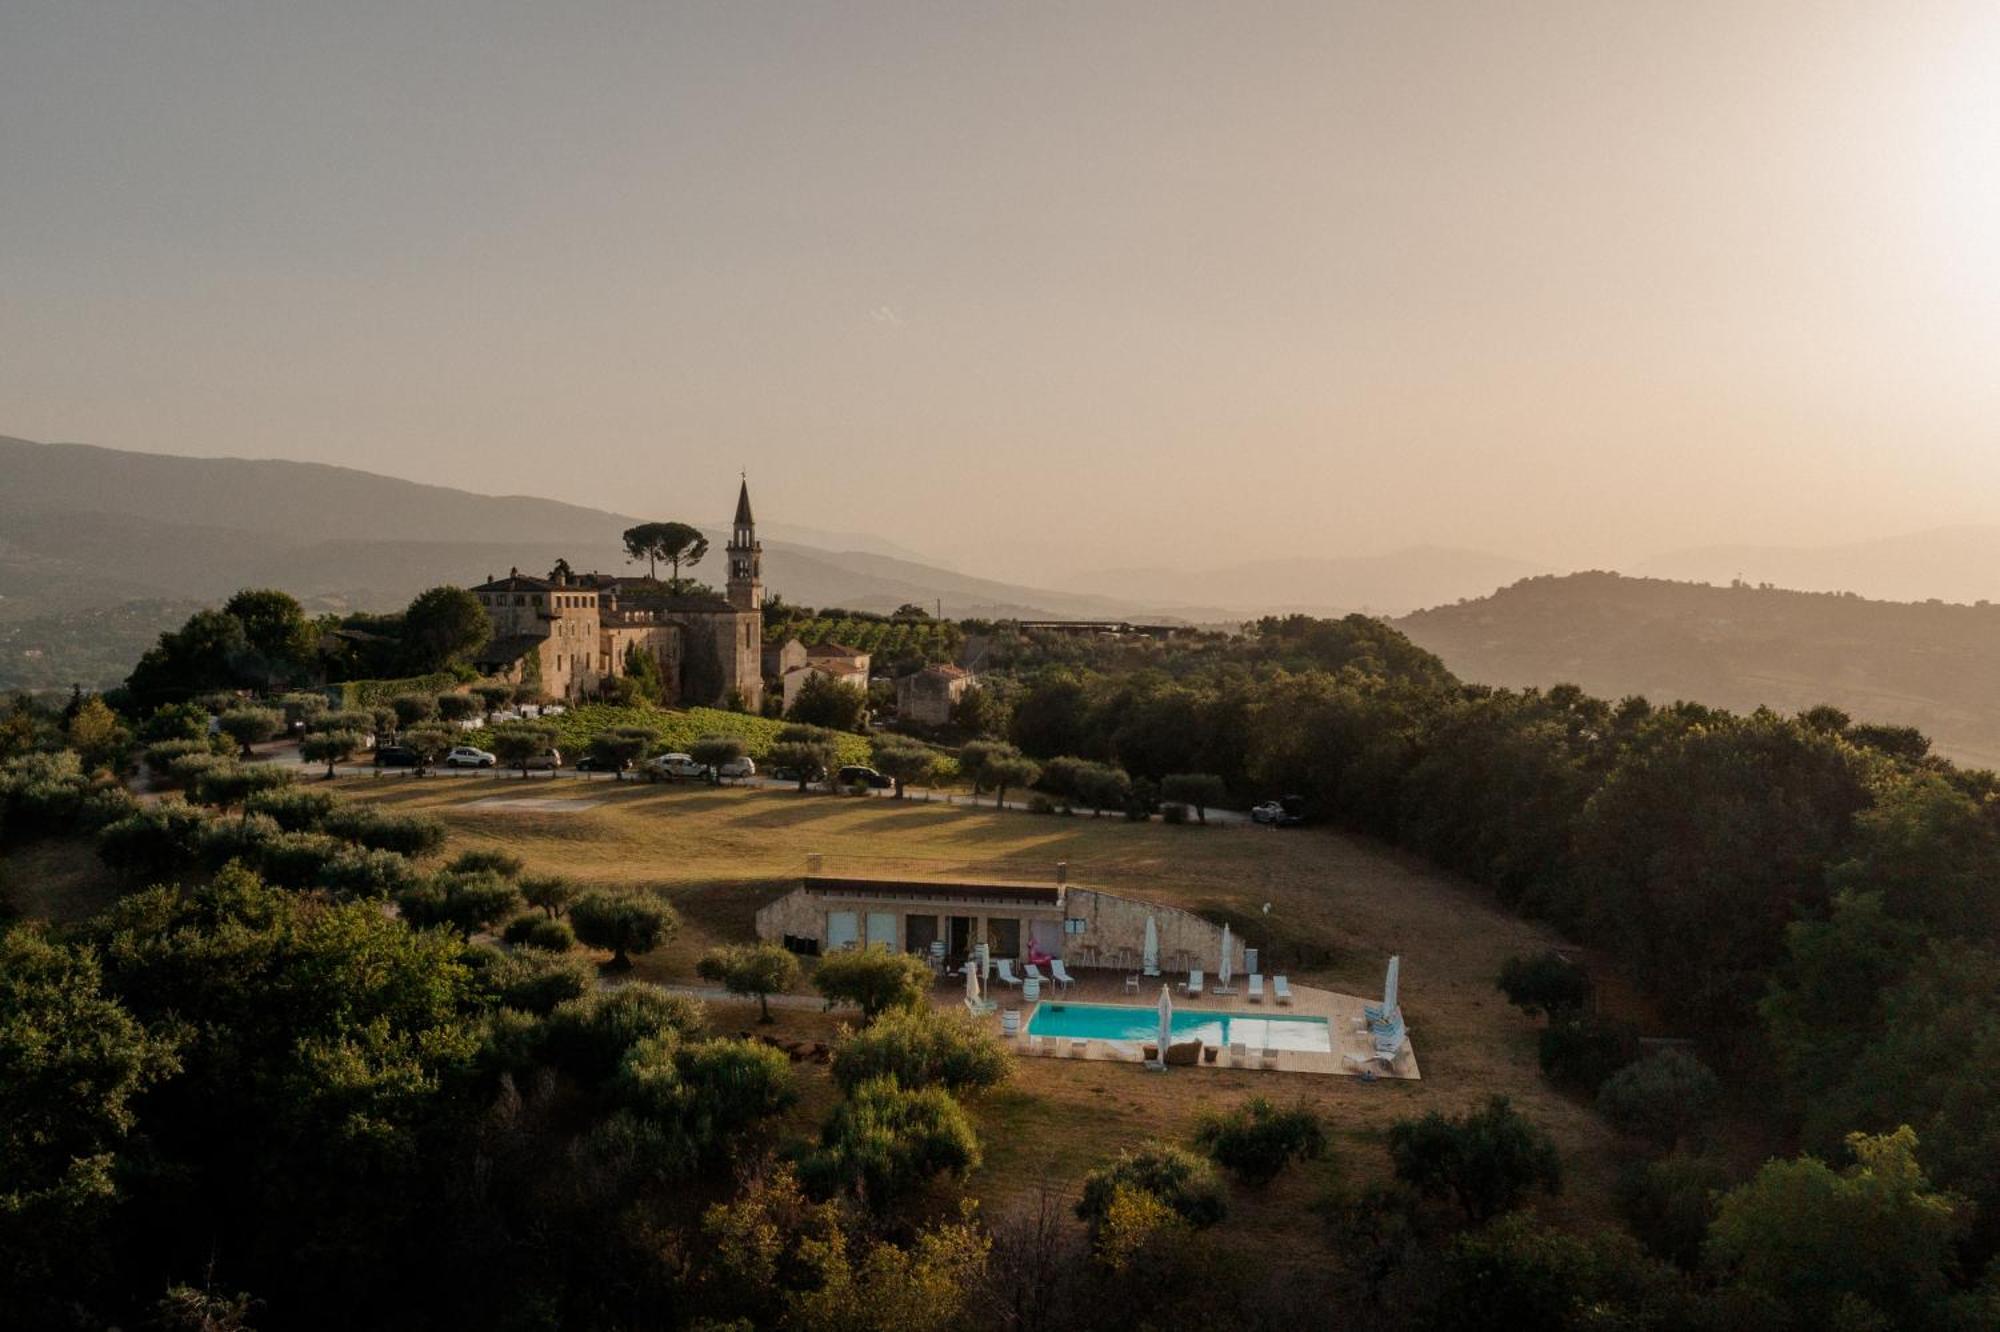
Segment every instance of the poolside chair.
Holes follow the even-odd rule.
[[[1075,1039],[1070,1042],[1070,1057],[1075,1058],[1087,1058],[1089,1054],[1091,1043],[1088,1039]]]
[[[1272,978],[1272,988],[1276,1002],[1281,1005],[1292,1005],[1292,995],[1287,976],[1279,975]]]
[[[1054,982],[1066,990],[1075,984],[1075,980],[1067,970],[1064,961],[1060,959],[1051,959],[1050,969]]]
[[[1265,991],[1263,975],[1256,973],[1251,973],[1248,978],[1247,987],[1247,997],[1249,1003],[1263,1003]]]
[[[1011,960],[1003,958],[997,961],[996,968],[998,978],[1009,985],[1019,987],[1022,983],[1022,978],[1017,976],[1013,973]]]
[[[1049,979],[1034,962],[1024,964],[1024,977],[1040,983],[1048,983]]]
[[[1191,997],[1197,997],[1203,994],[1205,985],[1205,973],[1200,969],[1190,969],[1187,980],[1181,983],[1179,987],[1183,993]]]
[[[1242,1042],[1235,1042],[1230,1044],[1228,1048],[1231,1067],[1236,1068],[1248,1067],[1249,1060],[1247,1043]]]
[[[1259,1060],[1259,1068],[1266,1070],[1275,1070],[1278,1066],[1278,1051],[1266,1048],[1260,1051]]]

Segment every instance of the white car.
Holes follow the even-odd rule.
[[[472,746],[460,746],[452,749],[444,759],[444,766],[456,768],[466,767],[489,768],[496,766],[497,760],[494,754]]]
[[[717,767],[717,774],[719,778],[736,780],[745,779],[756,776],[757,769],[753,759],[746,756],[725,761]]]
[[[697,780],[706,776],[707,770],[705,766],[695,761],[690,755],[683,753],[670,753],[653,757],[646,761],[642,769],[648,781],[677,781]]]

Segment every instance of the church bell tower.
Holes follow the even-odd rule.
[[[761,546],[756,537],[746,478],[740,490],[729,544],[726,551],[728,572],[726,588],[728,602],[739,611],[761,611],[763,588],[761,577]]]

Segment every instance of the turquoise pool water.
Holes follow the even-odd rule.
[[[1270,1017],[1239,1012],[1218,1013],[1196,1009],[1176,1009],[1171,1016],[1170,1032],[1174,1043],[1197,1039],[1212,1047],[1241,1043],[1252,1049],[1332,1053],[1330,1033],[1326,1019],[1300,1016]],[[1029,1035],[1067,1039],[1090,1039],[1136,1043],[1156,1041],[1159,1027],[1158,1007],[1067,1003],[1060,1001],[1043,1001],[1037,1006],[1027,1026]]]

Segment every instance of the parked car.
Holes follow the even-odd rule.
[[[758,773],[754,760],[747,756],[729,760],[719,765],[716,771],[719,778],[737,780],[753,777]]]
[[[676,782],[703,779],[707,773],[707,768],[685,753],[668,753],[648,759],[642,766],[642,771],[649,782],[667,781]]]
[[[419,755],[412,749],[399,745],[386,745],[378,748],[375,752],[374,764],[379,767],[420,767]]]
[[[632,765],[629,760],[621,760],[587,753],[573,765],[575,772],[602,772],[621,773],[630,769]]]
[[[530,770],[544,770],[551,771],[560,769],[563,765],[563,759],[559,750],[552,748],[544,751],[541,755],[529,758],[522,766]]]
[[[1250,812],[1254,822],[1275,827],[1291,827],[1302,826],[1305,822],[1305,803],[1302,797],[1295,795],[1288,795],[1279,799],[1267,801],[1254,807]]]
[[[816,764],[807,772],[791,766],[778,766],[773,768],[768,775],[777,780],[786,782],[815,781],[821,777],[823,771]]]
[[[469,767],[480,768],[490,768],[496,765],[497,759],[494,754],[472,746],[459,746],[452,749],[444,758],[444,766],[455,768]]]
[[[860,765],[850,765],[840,768],[837,774],[837,784],[844,788],[860,785],[864,785],[872,789],[886,789],[893,786],[893,780],[871,767]]]

